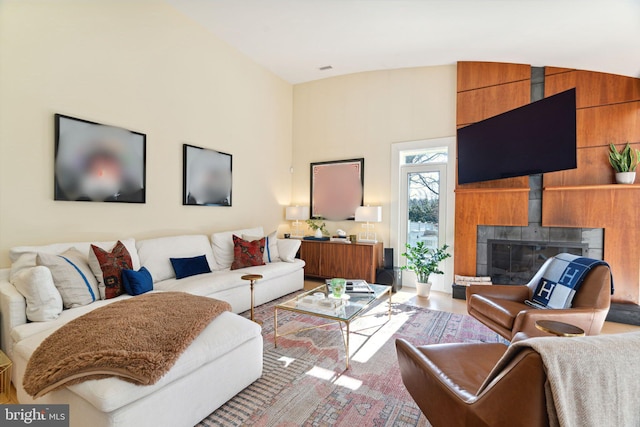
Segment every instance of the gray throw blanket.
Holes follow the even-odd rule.
[[[23,379],[23,385],[26,392],[35,397],[41,396],[57,388],[88,380],[116,376],[124,380],[142,385],[154,384],[172,367],[181,354],[209,323],[223,312],[232,310],[227,302],[180,292],[162,292],[145,294],[98,308],[69,322],[48,336],[33,353],[28,362]]]
[[[570,338],[550,337],[531,338],[512,344],[484,383],[479,392],[486,388],[522,348],[531,347],[540,354],[543,361],[547,377],[546,392],[547,407],[551,426],[573,427],[632,426],[640,426],[640,331],[631,333]]]

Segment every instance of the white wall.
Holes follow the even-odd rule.
[[[182,233],[201,233],[262,224],[267,232],[283,222],[283,206],[288,205],[291,197],[292,129],[292,87],[245,57],[163,2],[158,0],[133,2],[117,1],[101,2],[10,0],[0,2],[0,266],[8,266],[8,249],[13,246],[67,241],[112,239],[130,236],[142,238]],[[54,129],[54,112],[141,132],[147,134],[147,200],[146,205],[53,201]],[[233,154],[233,207],[182,206],[182,143],[188,143]]]
[[[365,157],[364,204],[382,205],[383,222],[376,225],[378,239],[389,245],[390,202],[392,198],[391,174],[391,144],[395,142],[421,140],[455,135],[456,95],[456,66],[427,67],[362,73],[326,79],[294,86],[293,135],[294,165],[292,203],[309,206],[309,163],[314,162]],[[353,235],[360,231],[360,223],[346,222],[327,222],[330,233],[341,227]]]

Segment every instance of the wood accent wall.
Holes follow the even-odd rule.
[[[627,141],[640,150],[640,79],[594,72],[546,67],[545,76],[545,96],[550,96],[576,86],[577,104],[577,169],[544,174],[542,226],[584,227],[605,228],[604,259],[611,265],[616,289],[611,301],[640,303],[640,185],[615,185],[614,172],[607,160],[609,142],[621,148]]]
[[[519,177],[462,185],[456,184],[454,273],[464,275],[476,275],[476,259],[477,225],[527,226],[528,222],[528,208],[529,186],[527,177]],[[459,62],[457,66],[457,128],[462,127],[530,103],[531,69],[530,65],[475,62]]]
[[[577,169],[543,174],[542,226],[605,228],[604,257],[612,267],[616,291],[612,298],[614,302],[640,303],[640,184],[628,185],[615,185],[614,173],[607,160],[608,145],[611,141],[621,148],[627,140],[636,148],[640,148],[640,79],[587,71],[550,67],[545,68],[545,97],[576,87],[577,95]],[[478,225],[526,226],[528,221],[528,177],[522,177],[456,186],[454,274],[476,275],[476,246]],[[530,103],[530,65],[474,62],[459,62],[458,66],[457,123],[458,128],[526,104]]]

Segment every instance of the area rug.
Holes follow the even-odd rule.
[[[369,315],[351,324],[350,347],[351,360],[349,369],[345,370],[345,351],[339,326],[333,325],[297,333],[278,338],[278,346],[274,348],[274,305],[293,296],[293,294],[256,308],[256,318],[263,320],[264,364],[262,377],[202,421],[198,426],[380,426],[429,426],[428,422],[404,387],[400,376],[395,347],[395,338],[404,338],[416,345],[450,342],[505,342],[500,336],[469,316],[425,309],[412,305],[411,300],[403,304],[392,303],[392,320],[388,320],[388,301],[383,301],[369,311]],[[291,312],[278,310],[278,334],[307,327],[323,324],[326,320]]]

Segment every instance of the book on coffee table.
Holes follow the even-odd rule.
[[[355,279],[347,279],[346,282],[346,288],[345,292],[348,294],[373,294],[374,291],[365,280]],[[331,292],[331,279],[328,279],[325,281],[329,292]]]

